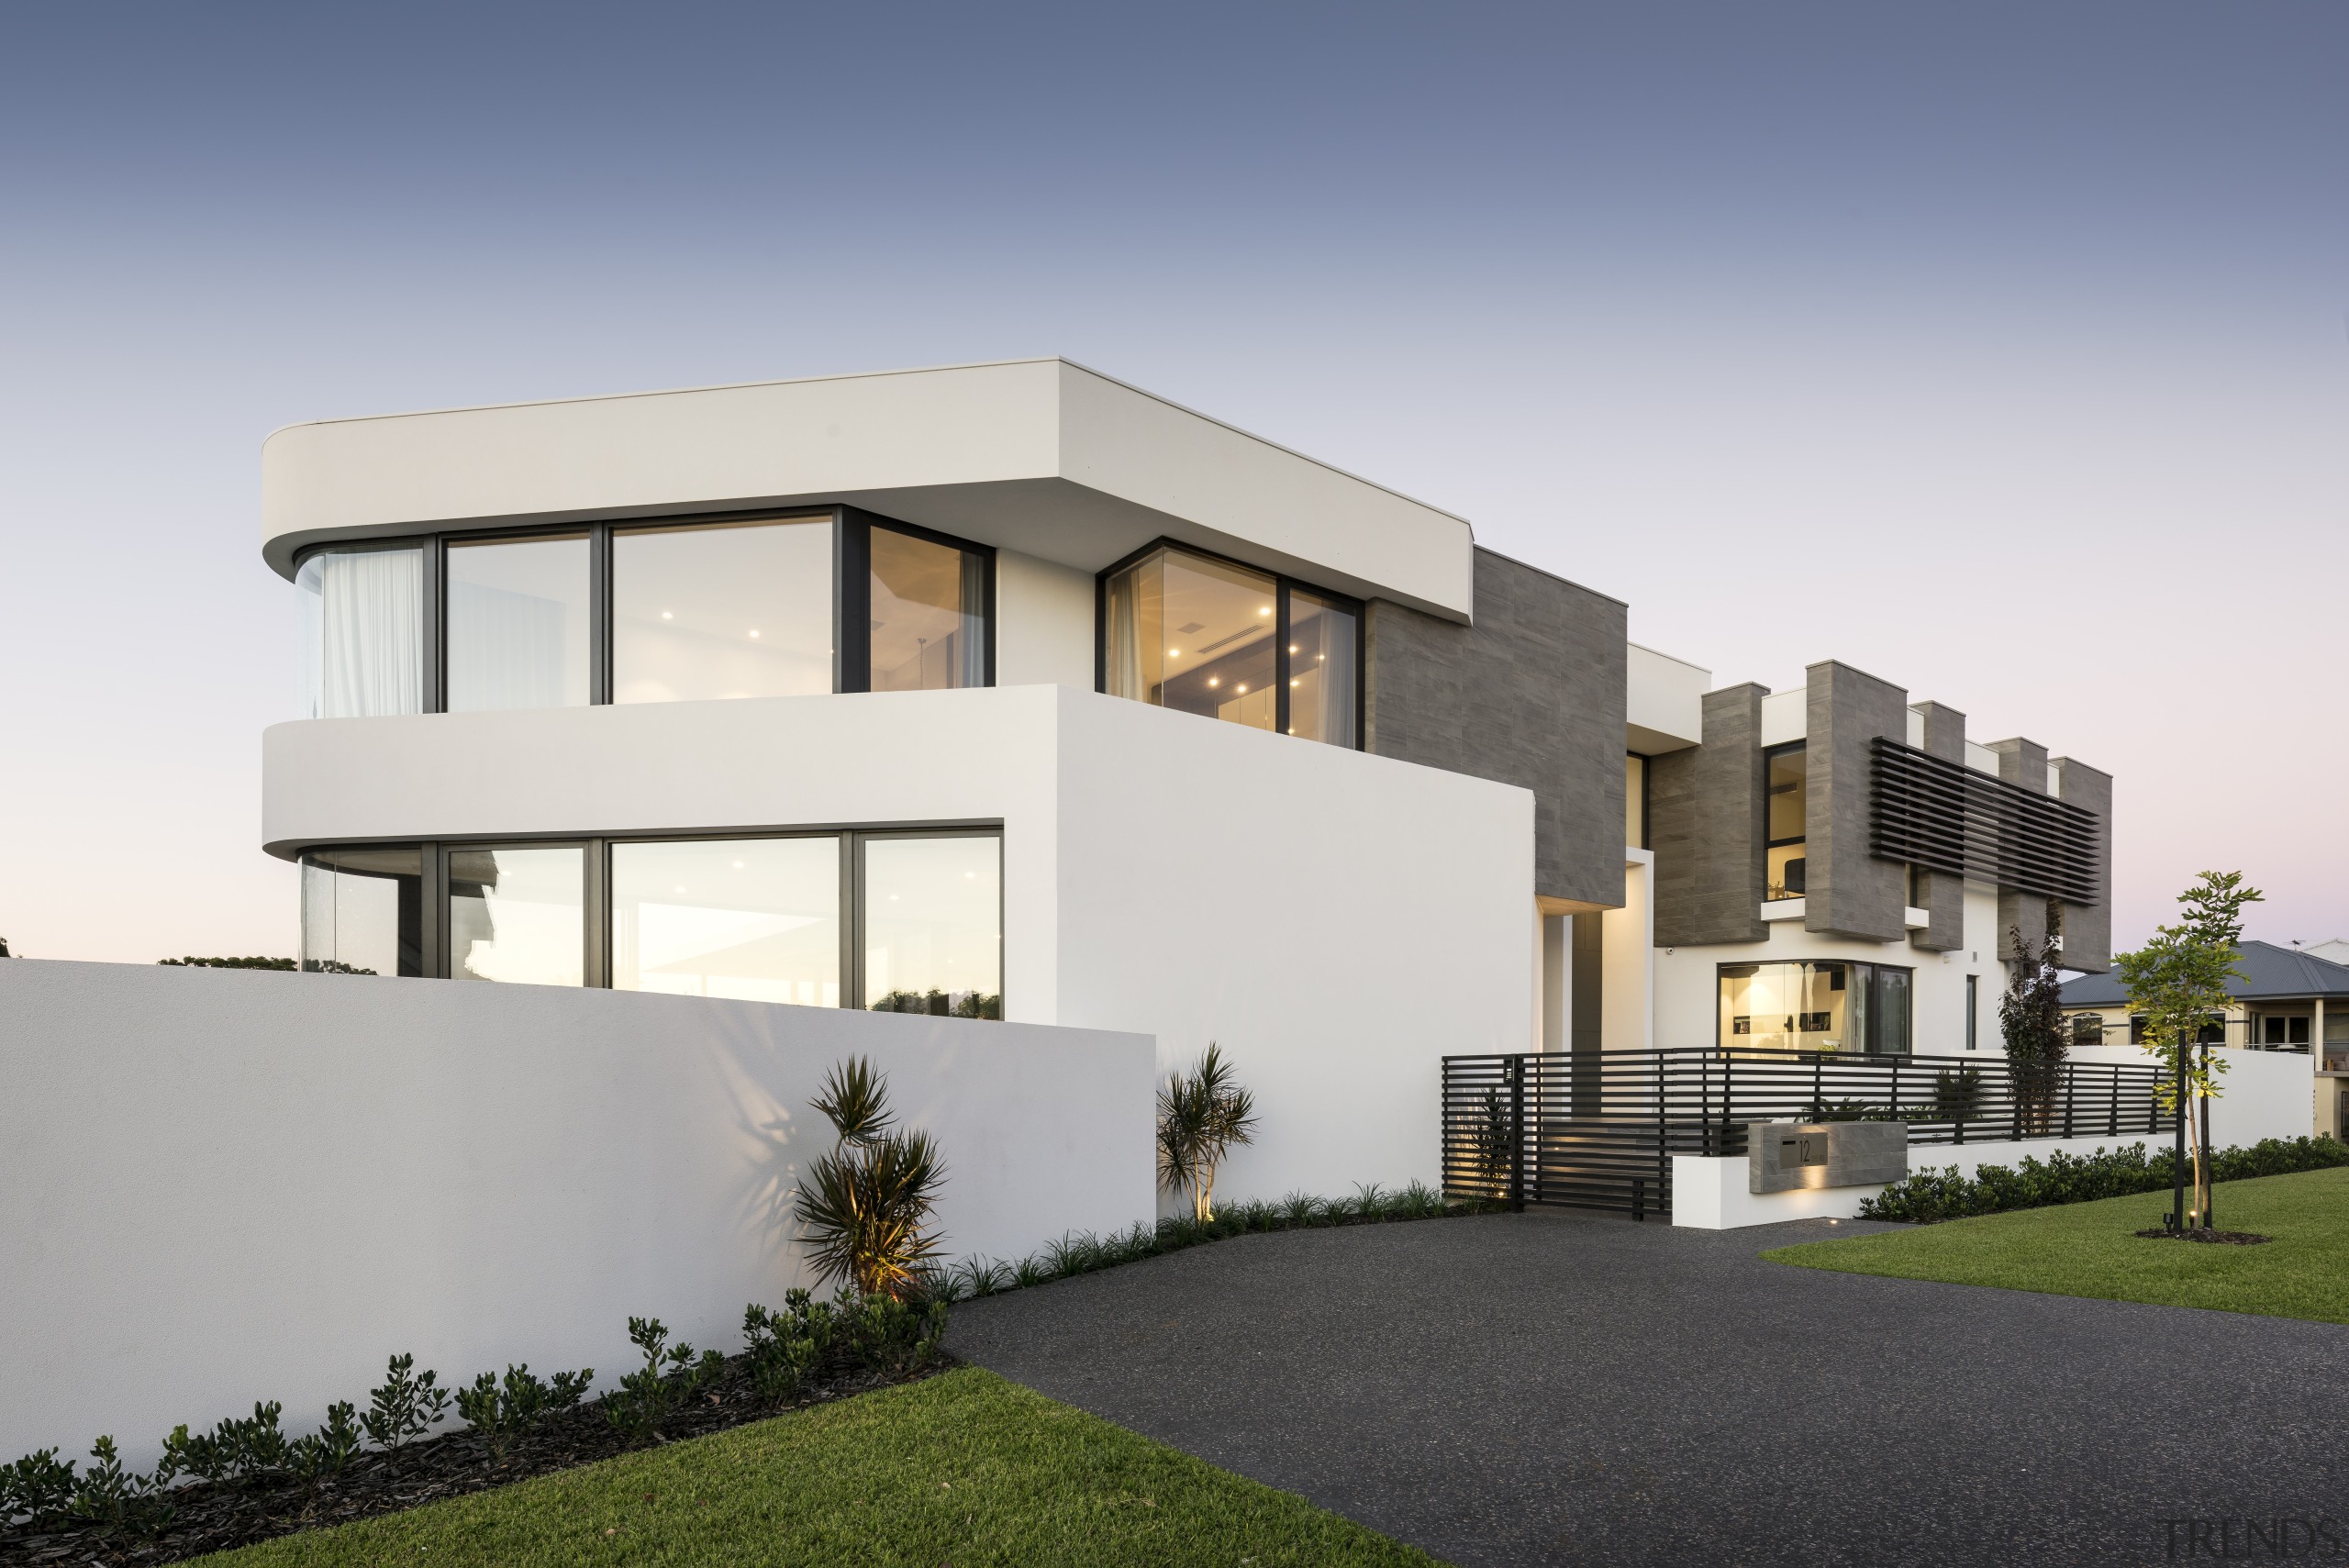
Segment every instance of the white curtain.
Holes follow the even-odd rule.
[[[305,562],[297,580],[304,613],[304,713],[310,717],[374,717],[421,712],[421,552],[410,550],[321,553]]]

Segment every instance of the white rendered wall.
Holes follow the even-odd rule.
[[[1161,1067],[1186,1065],[1213,1040],[1232,1054],[1264,1120],[1256,1147],[1234,1157],[1226,1184],[1237,1196],[1437,1178],[1439,1057],[1527,1049],[1539,1018],[1531,794],[1514,787],[1063,687],[1034,686],[297,722],[264,735],[264,840],[276,848],[345,840],[999,821],[1004,827],[1006,1016],[1014,1020],[1134,1030],[1158,1037]]]
[[[1341,1194],[1359,1182],[1439,1181],[1440,1058],[1444,1054],[1524,1051],[1536,1037],[1540,987],[1533,885],[1533,797],[1526,790],[1088,694],[1063,693],[1059,1022],[1153,1033],[1163,1067],[1186,1066],[1212,1040],[1220,1043],[1256,1097],[1263,1125],[1254,1145],[1234,1154],[1221,1185],[1234,1196],[1276,1196],[1294,1189]]]
[[[1651,894],[1653,851],[1627,850],[1623,906],[1603,912],[1601,918],[1602,941],[1601,1049],[1609,1051],[1652,1049],[1654,1043],[1652,1001],[1654,984],[1653,907]]]
[[[2004,966],[1995,959],[1996,895],[1969,884],[1965,901],[1965,948],[1946,952],[1920,951],[1907,942],[1877,943],[1808,932],[1798,920],[1771,921],[1763,942],[1713,944],[1654,950],[1655,1042],[1658,1047],[1704,1047],[1717,1043],[1718,964],[1795,962],[1858,962],[1912,968],[1912,1051],[1928,1055],[1965,1055],[1965,976],[1978,975],[1976,1051],[1997,1052],[2000,1048],[1997,1019],[1998,998],[2005,984]]]
[[[12,961],[0,971],[0,1313],[12,1351],[0,1359],[0,1452],[54,1446],[78,1456],[104,1431],[143,1464],[177,1421],[201,1427],[276,1397],[297,1431],[316,1424],[332,1398],[364,1398],[392,1352],[413,1351],[447,1384],[523,1360],[540,1370],[595,1365],[604,1387],[630,1362],[626,1317],[654,1314],[695,1344],[737,1349],[742,1306],[808,1283],[788,1214],[798,1174],[832,1137],[807,1102],[834,1062],[863,1053],[884,1070],[901,1120],[938,1138],[950,1173],[938,1215],[953,1255],[1019,1256],[1070,1229],[1110,1229],[1152,1212],[1152,1045],[1127,1035],[653,995],[414,980]]]
[[[1008,550],[996,556],[996,684],[1001,686],[1062,684],[1090,692],[1096,686],[1096,578],[1092,573]]]
[[[1809,1218],[1857,1216],[1861,1201],[1883,1190],[1876,1185],[1800,1190],[1752,1195],[1747,1158],[1674,1157],[1674,1224],[1703,1229],[1723,1229]],[[2215,1148],[2248,1146],[2263,1140],[2307,1137],[2313,1065],[2308,1057],[2227,1049],[2221,1052],[2231,1069],[2221,1076],[2222,1095],[2212,1103],[2211,1135]],[[2150,1152],[2174,1147],[2175,1133],[2161,1132],[1910,1147],[1910,1172],[1952,1168],[1970,1176],[1985,1163],[2014,1167],[2026,1156],[2044,1161],[2056,1151],[2079,1157],[2143,1142]],[[2073,1058],[2085,1062],[2150,1061],[2137,1050],[2101,1047],[2076,1049]]]
[[[1627,645],[1627,743],[1629,750],[1651,755],[1695,745],[1700,742],[1702,697],[1710,685],[1710,671],[1633,642]]]
[[[1061,359],[1040,360],[320,421],[278,429],[262,447],[263,558],[290,576],[294,553],[309,542],[452,527],[670,515],[841,501],[1092,572],[1165,534],[1359,596],[1383,596],[1460,622],[1473,608],[1473,541],[1466,521]]]

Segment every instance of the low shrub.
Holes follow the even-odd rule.
[[[1984,1164],[1969,1178],[1954,1166],[1920,1171],[1861,1203],[1860,1218],[1922,1223],[2164,1190],[2173,1187],[2173,1151],[2151,1151],[2142,1142],[2081,1156],[2054,1151],[2045,1159],[2026,1156],[2015,1168]],[[2214,1180],[2227,1181],[2349,1165],[2349,1145],[2327,1137],[2266,1140],[2222,1151],[2214,1157]]]
[[[723,1369],[726,1358],[714,1349],[696,1358],[690,1343],[668,1344],[668,1330],[658,1318],[629,1318],[629,1339],[644,1355],[643,1366],[621,1377],[619,1388],[603,1396],[604,1411],[612,1427],[633,1443],[660,1440],[662,1425],[674,1409],[690,1398]]]
[[[470,1387],[456,1390],[454,1398],[460,1418],[488,1441],[494,1458],[502,1463],[518,1435],[535,1429],[550,1417],[576,1407],[594,1378],[593,1368],[556,1373],[551,1382],[540,1378],[524,1364],[508,1366],[502,1379],[491,1373],[481,1373]]]
[[[1259,1200],[1227,1205],[1211,1219],[1201,1220],[1195,1211],[1170,1216],[1104,1237],[1086,1232],[1071,1232],[1028,1257],[1011,1262],[974,1256],[929,1278],[931,1294],[949,1302],[1030,1287],[1242,1234],[1334,1226],[1409,1220],[1482,1212],[1506,1206],[1488,1200],[1451,1200],[1418,1181],[1392,1193],[1375,1184],[1360,1184],[1352,1196],[1326,1199],[1293,1191],[1276,1202]]]

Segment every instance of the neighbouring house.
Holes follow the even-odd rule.
[[[2201,1037],[2210,1043],[2264,1052],[2288,1052],[2312,1058],[2315,1081],[2314,1130],[2340,1139],[2349,1128],[2349,966],[2306,950],[2298,951],[2258,940],[2245,940],[2237,951],[2238,977],[2228,984],[2231,1005],[2222,1018],[2212,1018]],[[2130,1010],[2125,991],[2115,975],[2090,973],[2065,984],[2062,999],[2081,1040],[2143,1045],[2145,1020]]]
[[[2301,950],[2313,956],[2339,964],[2349,964],[2349,939],[2334,939],[2324,942],[2312,945]]]

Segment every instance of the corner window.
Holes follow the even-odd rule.
[[[630,703],[826,694],[833,689],[833,527],[829,515],[815,517],[613,530],[611,544],[612,701]]]
[[[1787,962],[1719,965],[1719,1040],[1723,1049],[1908,1054],[1911,1049],[1911,970],[1865,963]]]
[[[379,717],[423,712],[423,553],[419,548],[320,550],[304,558],[295,578],[301,624],[301,716],[311,718]]]
[[[1358,605],[1235,563],[1162,545],[1105,575],[1102,593],[1102,686],[1108,694],[1232,723],[1352,748],[1361,745],[1361,614]]]
[[[446,550],[446,693],[448,712],[461,712],[586,706],[590,699],[590,538],[582,533],[513,539],[451,540]]]
[[[306,972],[417,977],[426,973],[421,853],[413,847],[314,851],[300,857],[302,969]]]
[[[1765,752],[1766,803],[1766,862],[1765,900],[1771,901],[1805,897],[1807,880],[1807,747],[1803,742],[1772,748]]]

